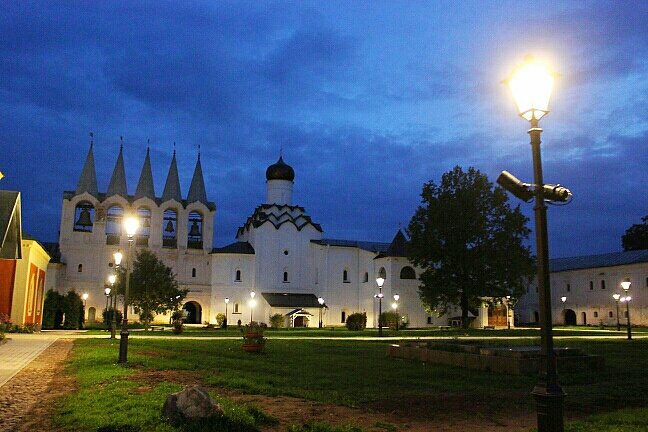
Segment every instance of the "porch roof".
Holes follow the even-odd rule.
[[[317,296],[313,294],[291,293],[262,293],[262,295],[267,302],[272,307],[295,308],[313,308],[326,307],[326,305],[320,306]]]

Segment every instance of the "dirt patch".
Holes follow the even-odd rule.
[[[0,393],[0,415],[2,431],[31,432],[36,430],[59,431],[51,422],[51,415],[58,406],[62,396],[76,389],[76,384],[73,378],[61,372],[73,344],[72,340],[57,340],[34,360],[25,367],[2,387]]]
[[[181,384],[185,386],[192,385],[202,385],[203,374],[194,371],[178,370],[156,370],[140,369],[135,373],[126,377],[129,381],[135,381],[143,383],[150,388],[162,383],[174,383]]]

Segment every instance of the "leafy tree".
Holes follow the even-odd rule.
[[[463,326],[468,327],[468,311],[477,308],[482,301],[482,297],[503,297],[509,295],[516,298],[525,292],[534,274],[534,262],[529,247],[524,244],[529,235],[528,220],[521,212],[518,206],[512,209],[508,203],[508,197],[503,189],[492,185],[484,174],[471,166],[466,172],[458,166],[443,175],[439,186],[432,181],[425,184],[421,193],[422,201],[411,220],[408,229],[411,240],[408,251],[410,261],[424,270],[420,277],[419,295],[426,308],[444,313],[452,306],[460,306]]]
[[[155,314],[161,314],[178,309],[188,293],[188,289],[179,289],[175,276],[171,268],[167,266],[150,250],[144,249],[137,256],[133,263],[133,269],[130,275],[129,296],[129,304],[133,306],[140,317],[141,321],[147,329]],[[123,294],[124,290],[125,270],[121,268],[114,288],[118,294]]]
[[[624,251],[648,249],[648,215],[642,218],[642,224],[634,224],[629,228],[626,231],[622,238],[622,244]]]
[[[270,318],[271,327],[276,329],[284,327],[285,323],[285,319],[284,315],[280,313],[278,313],[271,315]]]

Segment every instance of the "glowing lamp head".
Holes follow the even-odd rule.
[[[108,276],[108,282],[113,286],[116,281],[116,275],[114,274],[112,274]]]
[[[128,238],[131,238],[136,234],[139,227],[139,220],[135,217],[127,217],[124,221],[124,227]]]
[[[226,304],[229,303],[230,299],[226,297],[224,300],[224,301]]]
[[[564,304],[566,302],[567,298],[568,297],[563,296],[562,298],[561,296],[561,300]]]
[[[622,283],[621,281],[621,286],[623,290],[627,292],[630,288],[631,284],[630,280],[626,278]]]
[[[118,251],[113,254],[114,261],[116,266],[118,266],[120,265],[123,258],[123,254],[119,251]]]
[[[320,306],[324,304],[324,299],[321,297],[320,296],[317,300],[320,305]]]
[[[106,287],[104,290],[106,296],[109,296],[111,292],[111,288],[110,287]]]
[[[620,294],[613,294],[613,297],[615,301],[619,301],[620,297],[621,297]]]
[[[251,298],[248,303],[251,308],[254,308],[256,305],[256,300],[252,298]]]
[[[84,293],[82,296],[82,298],[85,302],[87,300],[89,296],[88,293]]]
[[[380,277],[376,278],[376,282],[379,288],[382,288],[383,284],[384,284],[385,280],[384,278],[379,276]]]
[[[394,301],[397,302],[398,302],[400,298],[399,294],[394,294],[393,297]]]
[[[250,296],[253,300],[256,294],[253,290],[251,293],[250,291]]]
[[[392,306],[391,304],[393,310],[396,310],[398,307],[398,305],[395,301],[393,304],[392,302]]]
[[[556,75],[547,64],[536,59],[532,56],[527,56],[522,64],[516,67],[513,71],[510,77],[506,80],[518,108],[519,115],[529,121],[534,119],[539,120],[548,113],[548,106],[551,93]]]

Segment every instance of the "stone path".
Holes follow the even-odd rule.
[[[37,334],[9,334],[9,340],[4,344],[0,345],[0,388],[54,342],[58,339],[59,335]]]

